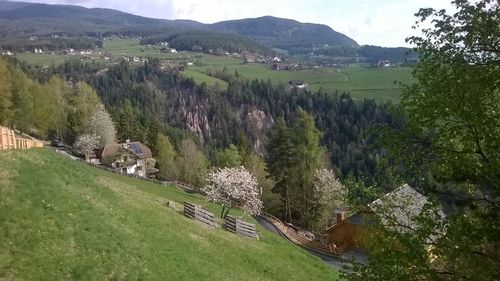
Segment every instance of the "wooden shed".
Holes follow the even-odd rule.
[[[336,213],[337,222],[325,231],[328,237],[329,242],[334,244],[339,247],[346,248],[353,246],[363,248],[372,236],[376,234],[377,227],[375,222],[379,219],[383,225],[390,225],[387,221],[397,222],[397,225],[415,228],[417,224],[415,219],[423,210],[428,201],[426,197],[418,192],[408,185],[405,184],[380,198],[367,205],[363,210],[347,215],[344,210],[337,210]],[[405,231],[406,227],[399,227],[397,231]],[[444,214],[439,210],[440,217],[444,219]]]

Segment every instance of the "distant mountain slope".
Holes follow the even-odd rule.
[[[211,25],[211,28],[221,31],[234,33],[248,37],[265,44],[280,48],[287,49],[294,47],[311,47],[312,45],[323,44],[356,47],[358,46],[357,42],[345,35],[335,31],[328,26],[319,24],[301,23],[297,21],[293,20],[279,18],[268,16],[264,17],[220,22]]]
[[[53,5],[4,1],[0,1],[0,36],[7,37],[51,34],[52,33],[85,34],[89,35],[104,34],[117,34],[135,36],[155,36],[161,33],[173,33],[196,30],[201,30],[231,33],[251,39],[268,46],[286,49],[295,48],[310,48],[314,45],[325,44],[336,46],[342,46],[357,47],[358,45],[354,40],[345,35],[335,31],[326,25],[302,23],[293,20],[277,18],[268,16],[257,18],[227,21],[217,23],[209,25],[189,20],[173,20],[155,19],[138,16],[114,10],[97,8],[90,9],[78,6],[64,5]]]
[[[31,3],[17,2],[12,2],[8,1],[0,0],[0,11],[5,11],[14,10],[22,7],[27,5],[31,5]]]
[[[102,33],[108,32],[113,33],[135,34],[139,35],[144,34],[154,34],[154,32],[162,31],[167,28],[185,30],[202,27],[204,25],[195,21],[179,20],[170,20],[154,19],[133,15],[115,10],[96,8],[90,9],[78,6],[64,5],[54,5],[31,3],[0,1],[0,24],[0,35],[6,36],[29,35],[41,35],[51,33]]]

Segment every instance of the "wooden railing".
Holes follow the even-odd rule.
[[[255,224],[248,223],[240,219],[236,218],[232,216],[226,216],[225,221],[226,229],[229,231],[239,235],[251,238],[258,239],[258,237]]]
[[[0,150],[21,149],[28,149],[36,147],[43,147],[44,143],[42,141],[34,139],[27,135],[19,134],[23,137],[17,137],[14,130],[4,127],[0,126]]]
[[[271,223],[275,227],[288,239],[295,244],[304,248],[317,252],[328,255],[338,255],[342,253],[345,249],[338,247],[335,245],[327,243],[322,243],[318,241],[311,240],[301,235],[294,229],[286,225],[282,221],[275,217],[266,213],[262,216]]]
[[[215,221],[214,214],[204,209],[200,206],[196,205],[186,202],[184,202],[184,214],[185,216],[196,220],[202,223],[211,227],[215,227]]]
[[[0,127],[0,150],[3,150],[16,149],[16,144],[14,131],[4,127]]]

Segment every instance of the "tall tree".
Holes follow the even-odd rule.
[[[159,176],[164,179],[177,179],[179,171],[175,161],[176,161],[177,154],[173,146],[168,137],[162,134],[158,134],[156,147],[157,149],[157,153],[155,157],[157,159],[159,168]]]
[[[118,138],[120,141],[133,140],[138,140],[142,141],[142,139],[138,137],[139,133],[138,132],[139,130],[137,122],[138,122],[137,118],[134,113],[132,105],[128,99],[125,99],[122,104],[121,110],[119,118],[118,129]]]
[[[0,125],[7,125],[7,123],[10,119],[13,113],[12,111],[11,88],[11,74],[8,63],[4,59],[0,57]]]
[[[47,87],[45,87],[34,81],[31,85],[30,90],[33,100],[34,105],[32,114],[33,116],[33,124],[34,128],[31,130],[34,132],[40,137],[46,139],[50,133],[54,132],[55,125],[55,121],[56,117],[53,110],[55,106],[53,98],[46,90]]]
[[[409,86],[404,94],[402,104],[408,114],[409,120],[405,130],[387,136],[391,150],[404,166],[407,174],[416,175],[410,179],[417,186],[440,199],[445,192],[447,201],[456,202],[455,210],[448,215],[445,234],[430,242],[428,237],[433,237],[429,230],[435,229],[436,221],[420,219],[419,228],[402,234],[385,230],[379,247],[374,248],[370,262],[350,277],[357,280],[381,280],[388,278],[399,280],[500,280],[500,199],[500,5],[498,1],[489,0],[473,1],[458,0],[453,2],[457,12],[451,15],[431,9],[421,9],[417,15],[420,19],[418,24],[430,24],[431,28],[423,29],[423,37],[412,37],[408,40],[415,45],[421,58],[413,73],[418,82]],[[398,247],[385,243],[387,241],[398,241]]]
[[[106,110],[103,104],[99,103],[94,113],[88,122],[88,126],[87,133],[93,134],[99,137],[99,147],[103,147],[109,144],[116,143],[116,131],[113,120],[110,115]]]
[[[203,178],[205,174],[208,167],[208,161],[202,151],[198,149],[195,143],[192,139],[183,139],[181,143],[178,160],[177,161],[178,163],[180,179],[185,182],[199,187],[203,185]]]
[[[268,155],[266,160],[268,173],[276,183],[273,192],[280,194],[284,209],[283,215],[286,222],[292,222],[291,201],[291,192],[292,162],[292,147],[289,129],[285,122],[284,117],[279,117],[276,123],[274,131],[270,137],[269,144],[267,148],[268,151]]]
[[[222,168],[227,167],[231,168],[234,167],[238,167],[242,165],[242,157],[240,156],[238,148],[234,145],[232,143],[229,147],[217,153],[217,166]]]
[[[65,129],[67,126],[68,119],[69,103],[70,89],[66,82],[62,79],[60,77],[54,76],[49,81],[48,85],[46,86],[48,95],[51,97],[51,104],[52,106],[50,111],[53,116],[53,127],[55,131],[55,137],[60,140],[62,139]]]
[[[78,82],[75,86],[74,91],[74,95],[72,101],[73,110],[72,111],[73,121],[72,128],[75,134],[78,136],[85,133],[88,128],[89,122],[97,109],[100,102],[99,98],[96,93],[87,83],[83,82]]]
[[[333,215],[336,209],[349,209],[348,196],[348,191],[347,189],[330,169],[321,169],[316,172],[314,183],[314,197],[316,197],[319,206],[318,215],[314,229],[322,233],[326,228],[335,222]]]
[[[294,202],[296,202],[295,208],[300,217],[300,224],[310,228],[314,224],[318,217],[319,207],[317,200],[315,200],[313,184],[317,170],[323,167],[325,150],[320,144],[320,139],[321,135],[315,124],[313,117],[303,110],[299,108],[295,125],[293,129],[292,139],[293,149],[293,184],[299,188],[299,192],[295,194],[296,196]]]
[[[12,100],[14,112],[11,124],[16,128],[22,131],[26,132],[33,128],[33,108],[34,106],[32,92],[32,83],[21,70],[16,70],[12,72],[12,84],[11,88],[12,94]]]

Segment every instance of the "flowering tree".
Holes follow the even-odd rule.
[[[94,134],[85,134],[78,137],[74,144],[74,148],[77,153],[84,155],[86,160],[89,160],[90,156],[90,155],[99,145],[99,137]]]
[[[320,209],[318,213],[317,222],[317,227],[322,230],[332,222],[333,212],[336,208],[348,208],[347,191],[345,186],[341,183],[332,170],[328,169],[320,169],[316,171],[314,183],[314,194]]]
[[[243,167],[236,168],[225,168],[209,173],[206,178],[207,184],[203,189],[210,201],[216,203],[221,203],[223,207],[221,214],[221,218],[225,218],[231,209],[231,208],[236,207],[240,208],[245,212],[252,215],[260,214],[263,206],[261,199],[262,190],[259,186],[255,177]]]
[[[99,143],[100,147],[104,147],[106,145],[116,142],[116,130],[114,124],[110,115],[106,110],[103,104],[100,103],[92,116],[89,120],[88,127],[87,131],[98,136],[99,136]]]

